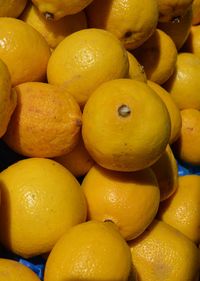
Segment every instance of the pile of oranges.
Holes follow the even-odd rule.
[[[0,245],[12,254],[28,259],[38,257],[45,259],[43,281],[198,281],[200,276],[200,176],[195,174],[179,176],[177,160],[188,165],[200,166],[200,0],[71,0],[21,0],[17,1],[7,0],[0,8],[0,140],[7,148],[21,157],[0,171]],[[39,277],[29,268],[18,262],[0,255],[0,281],[39,281]]]

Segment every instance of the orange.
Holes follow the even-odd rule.
[[[191,53],[195,55],[199,58],[200,58],[200,25],[196,25],[191,27],[189,35],[183,47],[185,52],[187,52]]]
[[[193,15],[193,19],[192,21],[193,25],[198,25],[200,22],[200,1],[198,0],[194,0],[192,4]]]
[[[27,82],[19,85],[14,88],[17,94],[18,102],[3,139],[10,148],[22,155],[32,157],[55,157],[66,153],[72,150],[79,141],[82,114],[78,105],[74,98],[66,92],[55,86],[40,82]]]
[[[176,156],[178,158],[185,162],[189,163],[193,165],[200,165],[200,150],[199,146],[200,138],[200,114],[199,110],[190,108],[188,109],[181,110],[182,122],[182,127],[180,136],[173,146],[173,149]]]
[[[161,221],[155,220],[146,231],[140,236],[129,243],[132,255],[132,260],[139,277],[139,280],[144,281],[190,281],[196,281],[199,279],[195,279],[199,276],[199,254],[197,246],[183,234],[169,225]]]
[[[146,74],[145,73],[144,68],[137,60],[134,56],[133,54],[128,51],[127,50],[129,65],[129,71],[128,78],[137,80],[143,82],[147,82]]]
[[[1,1],[0,8],[0,17],[12,17],[16,18],[21,14],[25,7],[26,6],[27,0],[17,0],[19,1],[13,0],[7,0],[5,1]]]
[[[177,50],[180,50],[182,46],[183,46],[189,35],[191,26],[192,26],[192,15],[193,17],[192,11],[192,7],[187,10],[187,11],[183,16],[179,18],[174,18],[176,19],[171,21],[165,22],[159,22],[157,27],[169,35],[174,42],[176,46]]]
[[[86,8],[86,12],[88,20],[88,24],[90,28],[99,28],[107,30],[113,33],[123,44],[127,49],[134,49],[138,47],[144,43],[152,34],[155,31],[158,20],[158,11],[157,0],[145,0],[141,1],[133,0],[93,0],[91,4]]]
[[[34,272],[26,266],[22,264],[19,262],[6,258],[0,258],[0,280],[3,281],[40,281],[40,280]]]
[[[82,281],[86,280],[90,281],[97,280],[106,281],[110,280],[114,281],[127,281],[131,270],[131,255],[129,247],[116,228],[113,223],[107,222],[88,221],[70,228],[56,244],[48,257],[45,269],[44,277],[44,281],[61,281],[63,280],[68,281],[77,280]]]
[[[48,62],[47,72],[48,82],[52,84],[60,85],[72,94],[81,106],[82,108],[92,92],[102,83],[110,80],[124,77],[128,75],[129,67],[128,59],[126,50],[118,39],[110,32],[99,29],[90,28],[78,31],[68,36],[57,46]]]
[[[25,82],[36,81],[44,81],[46,77],[47,64],[50,57],[50,49],[46,41],[43,36],[32,27],[26,23],[21,20],[15,18],[7,17],[0,17],[0,57],[7,65],[11,75],[12,86]]]
[[[200,230],[199,232],[200,224],[200,175],[186,175],[178,177],[178,187],[175,193],[166,201],[161,203],[159,208],[158,217],[163,221],[172,226],[181,232],[194,242],[197,244],[200,243]]]
[[[162,155],[157,162],[152,165],[151,167],[157,179],[159,188],[160,190],[160,201],[166,200],[168,198],[175,192],[178,186],[178,171],[177,162],[171,149],[169,145],[168,144],[165,151]]]
[[[50,251],[61,236],[72,226],[85,221],[87,209],[84,195],[77,180],[68,170],[58,163],[50,159],[38,158],[28,158],[17,162],[11,165],[0,173],[0,186],[2,197],[0,217],[0,228],[1,226],[0,240],[3,245],[12,252],[26,258],[36,256]]]
[[[72,174],[76,177],[84,176],[90,169],[94,164],[94,160],[93,160],[88,152],[85,147],[81,136],[80,139],[78,143],[71,152],[68,153],[54,158],[54,160],[58,162],[64,166],[69,170],[70,170]]]
[[[191,7],[193,0],[157,0],[158,4],[159,14],[159,21],[163,22],[167,22],[173,20],[178,20],[183,16],[184,16],[188,9]]]
[[[37,8],[30,2],[20,17],[20,19],[27,23],[36,29],[46,40],[48,44],[51,48],[55,48],[65,37],[74,32],[82,29],[87,28],[87,22],[86,17],[84,11],[82,11],[78,13],[73,15],[69,15],[64,17],[59,20],[55,21],[50,21],[45,19],[45,18]]]
[[[160,98],[146,83],[130,79],[116,79],[104,83],[95,90],[88,100],[84,108],[82,119],[83,120],[82,131],[83,140],[86,147],[93,159],[100,165],[108,169],[120,171],[134,171],[143,169],[153,164],[161,155],[164,151],[169,141],[171,127],[170,118],[166,106]]]
[[[88,172],[84,178],[81,185],[83,189],[86,198],[88,209],[88,220],[109,221],[115,223],[123,237],[127,240],[133,239],[140,235],[148,226],[153,220],[157,212],[160,200],[160,193],[155,175],[150,168],[135,172],[120,172],[110,171],[95,164]]]
[[[0,58],[0,125],[1,123],[0,130],[0,137],[2,137],[5,133],[7,129],[8,124],[15,108],[17,103],[17,98],[16,94],[11,88],[11,76],[7,66]]]
[[[175,102],[171,96],[163,87],[152,81],[148,80],[147,83],[159,96],[165,104],[168,110],[171,122],[171,133],[169,141],[170,144],[177,140],[177,139],[180,135],[181,130],[182,122],[180,111],[178,107]]]
[[[176,64],[177,56],[177,52],[176,47],[172,39],[164,32],[162,30],[156,29],[152,36],[147,40],[138,48],[133,51],[133,53],[140,64],[144,66],[144,70],[146,74],[148,80],[154,81],[159,84],[163,84],[172,74],[174,70]]]
[[[32,0],[33,3],[46,18],[48,20],[57,20],[67,15],[75,14],[79,12],[85,8],[88,4],[92,2],[92,0],[61,0],[63,1],[55,0]]]
[[[165,84],[161,85],[171,94],[171,96],[181,111],[183,109],[191,108],[200,109],[200,98],[199,94],[200,88],[200,81],[199,77],[200,67],[200,59],[195,55],[191,53],[185,52],[180,52],[177,57],[177,61],[174,73],[172,75]]]

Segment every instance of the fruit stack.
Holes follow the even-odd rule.
[[[0,4],[0,192],[0,281],[96,281],[198,281],[200,274],[200,85],[200,0],[34,0],[7,0]]]

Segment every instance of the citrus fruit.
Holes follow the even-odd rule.
[[[169,141],[170,145],[171,144],[178,139],[177,138],[180,136],[181,131],[182,121],[180,111],[178,107],[173,99],[169,93],[160,85],[152,81],[148,80],[147,83],[159,96],[165,104],[168,110],[171,122],[171,133]]]
[[[191,108],[200,109],[200,98],[199,94],[200,88],[200,81],[199,77],[200,65],[200,59],[195,55],[191,53],[184,52],[178,54],[175,70],[171,77],[162,85],[171,95],[171,96],[179,108],[180,109],[184,109]]]
[[[8,124],[15,108],[17,103],[17,99],[16,94],[11,88],[11,76],[7,66],[0,58],[0,125],[1,123],[0,130],[0,137],[2,137],[5,133],[7,129]]]
[[[19,1],[13,0],[5,0],[7,1],[2,0],[0,4],[0,17],[12,17],[16,18],[21,14],[25,7],[27,2],[27,0],[17,0]]]
[[[137,60],[134,56],[133,54],[128,51],[127,50],[129,65],[129,71],[128,78],[137,80],[142,82],[146,82],[147,80],[146,75],[144,69],[144,68]]]
[[[46,40],[48,44],[51,48],[55,48],[65,37],[74,32],[83,29],[87,27],[87,23],[86,18],[84,11],[82,11],[78,13],[73,15],[69,15],[64,17],[59,20],[55,21],[50,21],[45,19],[45,18],[35,6],[30,2],[25,9],[20,17],[20,19],[27,23],[36,29]]]
[[[18,100],[17,105],[10,121],[6,132],[4,136],[4,141],[13,150],[22,155],[32,157],[55,157],[66,153],[72,150],[79,141],[82,114],[79,106],[73,97],[65,91],[55,86],[40,82],[28,82],[17,85],[14,89],[16,91]]]
[[[163,31],[168,35],[169,35],[175,44],[178,51],[179,51],[184,44],[188,37],[190,32],[190,29],[192,25],[192,7],[187,10],[187,11],[183,16],[178,19],[173,21],[163,22],[159,22],[157,27]]]
[[[196,280],[199,272],[199,254],[197,246],[183,234],[171,226],[161,221],[155,220],[144,233],[136,239],[129,242],[132,255],[132,260],[138,274],[139,280],[146,281],[180,281]]]
[[[174,70],[176,64],[177,56],[177,50],[175,45],[172,39],[164,32],[158,29],[156,29],[152,36],[147,40],[138,48],[132,51],[134,55],[141,65],[143,65],[145,73],[146,73],[147,79],[155,82],[159,84],[163,84],[172,74]]]
[[[50,55],[50,49],[46,41],[43,36],[32,27],[26,23],[19,19],[8,17],[0,17],[0,57],[7,65],[11,75],[12,86],[25,82],[34,81],[43,81],[46,77],[46,73],[47,65]]]
[[[92,0],[62,0],[64,1],[56,0],[32,0],[33,3],[45,17],[48,20],[57,20],[67,15],[75,14],[79,12],[85,8],[88,4],[92,2]]]
[[[193,0],[157,0],[158,4],[159,14],[159,21],[163,22],[167,22],[171,20],[173,21],[174,20],[181,18],[187,12],[187,8],[188,9],[191,7]]]
[[[91,4],[86,8],[86,12],[88,20],[88,24],[90,28],[101,28],[109,31],[113,33],[123,44],[127,49],[134,49],[140,46],[144,41],[148,39],[155,30],[158,20],[158,9],[157,4],[155,0],[145,0],[141,1],[133,0],[93,0]]]
[[[131,79],[116,79],[104,83],[97,88],[92,94],[84,107],[82,119],[82,135],[85,146],[94,160],[100,165],[108,169],[120,171],[134,171],[146,168],[155,162],[161,155],[164,151],[169,140],[171,128],[170,118],[166,107],[158,95],[145,83]]]
[[[76,177],[84,176],[90,169],[94,164],[94,160],[93,160],[88,152],[85,147],[81,136],[80,139],[78,143],[71,152],[68,153],[54,158],[54,160],[58,162],[64,166],[69,170],[70,170],[72,174]]]
[[[34,272],[26,266],[17,261],[6,258],[0,258],[0,280],[3,281],[28,281],[40,281],[40,280]]]
[[[182,124],[181,133],[179,137],[175,143],[173,145],[173,150],[177,158],[183,161],[184,162],[189,163],[193,165],[200,165],[200,150],[199,146],[200,136],[200,114],[199,110],[191,108],[181,110]]]
[[[168,144],[165,151],[162,155],[157,162],[152,165],[151,167],[156,177],[160,191],[160,199],[161,201],[165,200],[171,196],[176,190],[178,185],[178,168],[177,163],[172,150],[171,149],[169,145]]]
[[[198,25],[200,22],[200,0],[194,0],[192,4],[193,15],[193,19],[192,20],[193,25]]]
[[[88,172],[84,178],[81,186],[83,189],[87,203],[88,209],[88,220],[109,221],[115,223],[123,237],[127,240],[133,239],[141,234],[153,220],[157,212],[160,200],[160,193],[155,175],[150,168],[135,172],[118,172],[107,170],[95,164]]]
[[[200,224],[200,175],[192,175],[179,176],[178,181],[178,187],[175,193],[166,201],[161,203],[159,208],[158,218],[177,229],[197,244],[200,242],[200,230],[199,232]]]
[[[200,58],[200,25],[196,25],[191,27],[189,35],[183,47],[184,51],[187,52],[191,53],[195,55],[199,58]]]
[[[52,84],[60,85],[73,95],[81,106],[83,106],[93,91],[103,82],[113,79],[121,78],[129,74],[128,73],[129,65],[126,50],[118,39],[111,33],[105,30],[89,28],[75,32],[67,37],[57,46],[48,62],[47,72],[48,82]]]
[[[64,167],[55,161],[43,158],[28,158],[19,161],[11,165],[0,173],[1,204],[0,221],[1,231],[0,236],[0,240],[3,245],[12,252],[24,257],[32,257],[44,253],[49,252],[60,237],[72,226],[85,221],[86,217],[86,204],[84,195],[76,178]]]
[[[75,226],[69,229],[56,244],[52,250],[47,260],[44,276],[44,281],[60,281],[83,280],[91,281],[95,280],[108,281],[106,280],[125,281],[127,280],[131,270],[131,255],[130,250],[127,244],[113,224],[109,222],[89,221]]]

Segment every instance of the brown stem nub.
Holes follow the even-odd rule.
[[[49,12],[45,12],[44,15],[46,20],[53,20],[54,19],[54,15],[53,14]]]
[[[131,109],[126,105],[125,104],[121,105],[118,109],[118,114],[122,117],[126,117],[130,115],[131,113]]]
[[[177,16],[177,17],[172,18],[172,23],[180,23],[181,19],[181,16]]]

